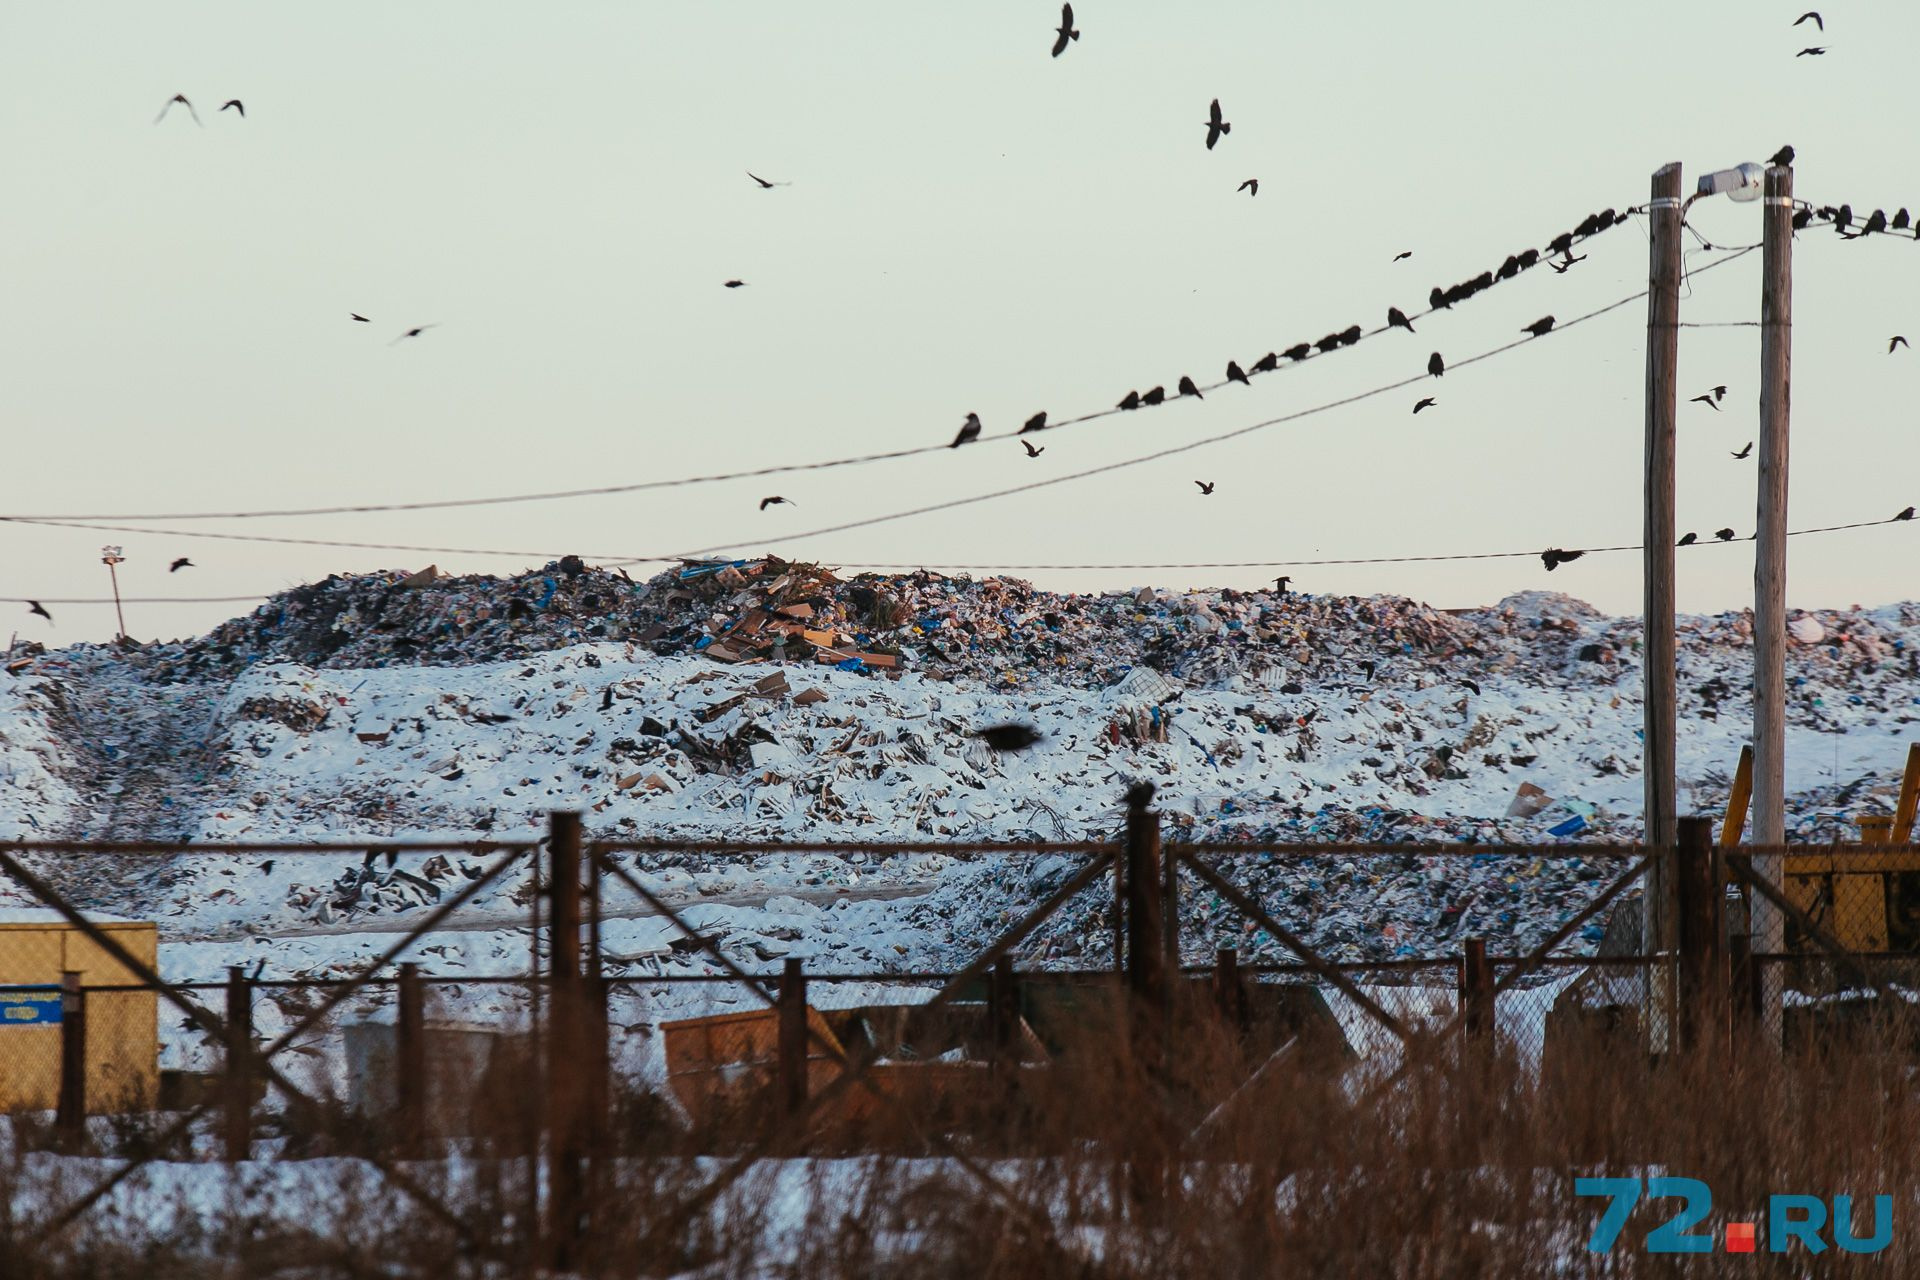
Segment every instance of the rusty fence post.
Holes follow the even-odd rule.
[[[1724,877],[1719,848],[1712,839],[1712,819],[1693,817],[1680,819],[1674,879],[1678,953],[1678,999],[1679,1045],[1684,1052],[1724,1055],[1729,1042],[1728,1007],[1729,975],[1724,937]]]
[[[1484,1067],[1493,1060],[1496,1041],[1495,993],[1496,985],[1494,970],[1488,959],[1485,938],[1472,937],[1464,940],[1459,967],[1459,1001],[1467,1060],[1474,1068]]]
[[[1248,1007],[1247,994],[1240,971],[1237,949],[1224,947],[1217,950],[1213,979],[1213,993],[1216,1009],[1223,1024],[1228,1028],[1235,1043],[1243,1042],[1248,1030]]]
[[[1148,809],[1152,796],[1150,787],[1129,792],[1126,828],[1126,981],[1134,1022],[1141,1030],[1156,1024],[1167,995],[1162,906],[1160,814]],[[1139,1048],[1148,1048],[1144,1037]]]
[[[56,1131],[61,1149],[77,1151],[84,1143],[87,1102],[86,1092],[87,1024],[86,995],[81,985],[82,973],[63,972],[60,998],[61,1012],[59,1088],[56,1115]]]
[[[547,1235],[549,1264],[557,1271],[571,1270],[577,1262],[585,1208],[584,1188],[586,1079],[584,1010],[580,961],[582,824],[578,812],[555,812],[550,815],[549,850],[549,969],[552,984],[548,1042],[547,1121],[548,1192]]]
[[[397,992],[396,1040],[394,1064],[397,1142],[403,1158],[418,1158],[428,1135],[427,1115],[428,1071],[424,1018],[424,991],[419,965],[413,961],[400,964]]]
[[[1021,1038],[1019,1032],[1021,1015],[1016,974],[1012,958],[1003,956],[994,965],[989,975],[988,1014],[991,1043],[990,1061],[994,1069],[1009,1076],[1016,1074],[1021,1058]]]
[[[809,1090],[808,1069],[808,1017],[806,980],[801,959],[789,957],[784,960],[778,995],[776,1081],[777,1107],[773,1122],[776,1131],[805,1112]]]
[[[241,966],[230,966],[225,995],[227,1032],[223,1106],[225,1159],[229,1162],[241,1162],[250,1159],[252,1135],[253,1067],[252,985]]]

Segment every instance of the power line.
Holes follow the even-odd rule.
[[[88,521],[170,521],[280,518],[434,510],[608,496],[886,462],[947,451],[950,444],[936,443],[805,463],[779,464],[747,470],[554,491],[528,492],[471,498],[297,508],[185,513],[60,513],[30,516],[0,516],[0,520],[23,522]],[[1554,238],[1544,250],[1532,249],[1506,259],[1500,268],[1447,289],[1433,288],[1430,307],[1407,316],[1408,323],[1430,317],[1489,288],[1514,278],[1574,244],[1582,244],[1627,219],[1610,209],[1588,216],[1575,230]],[[1306,352],[1271,370],[1276,373],[1315,360],[1398,327],[1388,322],[1320,352],[1308,344]],[[1135,411],[1114,407],[1050,422],[1043,430],[1052,431]],[[457,549],[341,543],[322,544],[457,554]],[[1198,385],[1203,394],[1230,386],[1232,380],[1224,377],[1216,382]],[[976,443],[1016,437],[1026,433],[1018,430],[983,436]],[[534,554],[517,552],[481,553],[486,554]]]

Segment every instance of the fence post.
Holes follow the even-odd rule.
[[[1729,1038],[1726,996],[1730,982],[1724,938],[1724,878],[1718,846],[1713,842],[1711,818],[1680,818],[1674,882],[1678,949],[1678,995],[1679,1045],[1685,1053],[1725,1053]]]
[[[224,1100],[224,1140],[226,1161],[234,1163],[249,1160],[251,1151],[253,1027],[252,1022],[252,985],[241,966],[230,966],[226,991],[226,1013],[227,1033]]]
[[[1213,979],[1213,992],[1216,1008],[1222,1021],[1230,1030],[1237,1045],[1244,1040],[1248,1027],[1248,1014],[1246,992],[1239,969],[1237,948],[1222,947],[1217,950]]]
[[[428,1088],[424,1017],[424,991],[418,963],[404,962],[398,968],[395,1068],[396,1072],[395,1091],[398,1146],[404,1158],[417,1158],[428,1134],[426,1100]]]
[[[554,1270],[571,1270],[575,1264],[581,1235],[584,1198],[585,1085],[583,1055],[585,1044],[580,958],[581,893],[580,860],[582,841],[581,816],[576,812],[554,812],[550,815],[549,850],[549,969],[552,985],[549,1027],[547,1140],[549,1201],[547,1219],[548,1257]]]
[[[776,1080],[778,1107],[774,1122],[777,1130],[804,1112],[808,1096],[808,1024],[806,982],[801,959],[789,956],[784,962],[778,997]]]
[[[78,1150],[84,1142],[87,1109],[86,1086],[86,1058],[87,1052],[86,1001],[81,972],[63,972],[61,988],[61,1052],[56,1122],[57,1134],[61,1148],[68,1151]]]
[[[1166,993],[1161,904],[1161,848],[1160,815],[1148,808],[1152,798],[1151,786],[1129,791],[1126,830],[1126,976],[1130,996],[1140,1014],[1162,1002]]]
[[[1484,1062],[1489,1056],[1494,1043],[1495,1017],[1494,1000],[1495,988],[1494,975],[1488,959],[1485,938],[1472,937],[1464,940],[1459,976],[1459,998],[1466,1040],[1471,1053]]]

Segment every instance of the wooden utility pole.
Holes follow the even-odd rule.
[[[547,1236],[549,1259],[556,1271],[573,1267],[582,1235],[585,1206],[584,1168],[587,1134],[584,1121],[587,1096],[586,1045],[580,945],[582,825],[578,812],[555,812],[550,815],[549,858],[550,931],[549,936],[551,995],[548,1047],[547,1116],[548,1197]]]
[[[1765,172],[1763,208],[1763,287],[1761,311],[1761,375],[1754,616],[1754,735],[1753,842],[1765,846],[1785,843],[1785,605],[1790,399],[1792,206],[1792,170],[1776,165]],[[1774,955],[1784,950],[1784,922],[1776,906],[1756,894],[1753,903],[1753,948]],[[1775,887],[1781,886],[1782,861],[1777,855],[1754,858],[1754,872]],[[1776,997],[1762,1009],[1766,1039],[1776,1044],[1780,1018]]]
[[[1674,852],[1677,924],[1679,1044],[1688,1053],[1722,1056],[1728,1047],[1729,968],[1724,939],[1725,875],[1709,817],[1692,817],[1681,821],[1679,842]]]
[[[1679,162],[1663,165],[1652,177],[1650,206],[1650,268],[1645,399],[1644,588],[1642,663],[1644,687],[1643,730],[1644,842],[1658,849],[1672,849],[1677,841],[1676,748],[1676,658],[1674,561],[1676,536],[1675,481],[1679,291],[1682,274],[1682,174]],[[1648,955],[1673,949],[1674,941],[1672,866],[1669,857],[1651,858],[1644,894],[1643,948]],[[1663,973],[1656,965],[1647,971],[1656,988],[1648,993],[1654,1006],[1670,1008],[1670,994],[1662,984]],[[1652,1049],[1665,1048],[1659,1030],[1667,1021],[1656,1014],[1647,1024],[1656,1031]]]

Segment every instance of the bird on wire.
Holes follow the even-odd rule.
[[[53,621],[52,616],[38,600],[28,600],[30,614],[39,616],[51,623]]]
[[[1251,197],[1257,197],[1259,186],[1259,178],[1250,178],[1242,183],[1236,189],[1236,193],[1239,191],[1249,191]]]
[[[1723,528],[1715,532],[1715,538],[1722,542],[1728,542],[1734,540],[1736,535],[1734,530],[1730,528]]]
[[[162,122],[174,104],[178,103],[185,106],[196,124],[203,127],[195,109],[190,101],[184,94],[176,93],[163,105],[162,109],[153,122],[157,125]]]
[[[1040,411],[1028,419],[1023,425],[1019,434],[1041,431],[1047,427],[1047,411]]]
[[[1252,372],[1272,372],[1277,370],[1279,357],[1277,352],[1269,352],[1252,365]]]
[[[1549,314],[1523,327],[1522,331],[1530,334],[1535,337],[1543,336],[1552,330],[1556,318]]]
[[[1209,496],[1213,494],[1216,486],[1216,482],[1203,482],[1197,480],[1193,482],[1198,486],[1202,496]]]
[[[244,118],[246,114],[244,105],[240,99],[233,99],[225,102],[219,109],[220,113],[230,109],[235,109],[240,117]]]
[[[1036,447],[1030,442],[1022,440],[1020,442],[1023,446],[1029,458],[1036,458],[1046,451],[1044,447]]]
[[[188,557],[179,557],[172,561],[169,567],[169,572],[174,573],[183,568],[196,567]]]
[[[1115,406],[1121,410],[1133,410],[1139,408],[1143,400],[1138,390],[1132,390]]]
[[[1027,750],[1043,740],[1043,735],[1030,725],[1018,723],[1007,723],[977,730],[969,735],[982,741],[992,750],[998,753],[1009,753]]]
[[[982,424],[977,414],[970,412],[959,430],[950,447],[956,449],[965,444],[973,442],[980,436],[982,429]]]
[[[1325,336],[1313,344],[1314,349],[1324,354],[1330,352],[1341,345],[1341,334],[1333,333]]]
[[[1418,400],[1413,407],[1412,413],[1416,415],[1425,409],[1437,405],[1437,400],[1432,397],[1426,397]]]
[[[770,506],[778,504],[797,505],[785,497],[776,495],[763,498],[759,504],[759,510],[764,511]]]
[[[1888,224],[1888,220],[1884,210],[1876,209],[1868,218],[1861,228],[1861,235],[1868,235],[1886,231]]]
[[[1228,381],[1250,385],[1250,380],[1245,371],[1241,369],[1237,362],[1230,360],[1226,369],[1226,377]]]
[[[1219,101],[1216,97],[1211,103],[1209,120],[1207,124],[1206,148],[1211,151],[1222,136],[1230,133],[1232,125],[1223,119]]]
[[[1436,351],[1430,357],[1427,368],[1429,375],[1436,378],[1444,375],[1445,365],[1441,355]]]
[[[1915,517],[1915,507],[1910,505],[1894,516],[1892,520],[1899,521],[1912,521]]]
[[[1693,532],[1688,532],[1679,539],[1677,545],[1681,547],[1694,545],[1697,540],[1697,534]]]
[[[750,171],[744,171],[748,177],[754,181],[763,190],[769,190],[779,186],[791,185],[791,182],[775,182],[764,179],[754,174]]]
[[[1910,215],[1907,208],[1902,207],[1895,214],[1890,224],[1890,230],[1897,231],[1909,230],[1911,223]]]
[[[1073,26],[1074,18],[1071,4],[1063,4],[1060,25],[1056,32],[1057,38],[1052,48],[1051,57],[1058,58],[1066,50],[1070,42],[1079,40],[1081,33]]]
[[[724,282],[723,287],[730,289],[736,289],[745,286],[746,282],[740,279],[731,279]]]
[[[1814,21],[1818,29],[1824,32],[1824,22],[1821,14],[1816,11],[1808,11],[1799,16],[1791,25],[1795,28],[1809,20]]]
[[[1289,348],[1280,354],[1292,361],[1298,362],[1306,359],[1311,349],[1311,344],[1305,343],[1300,343]]]
[[[1808,56],[1823,56],[1828,50],[1824,47],[1809,47],[1803,49],[1796,54],[1796,58]]]
[[[1156,406],[1162,404],[1167,396],[1163,385],[1157,385],[1144,394],[1141,398],[1141,405]]]
[[[350,319],[355,322],[370,323],[369,318],[357,313],[350,312]]]
[[[1203,399],[1204,397],[1190,376],[1183,375],[1177,385],[1178,394],[1183,397],[1190,396]]]
[[[434,323],[411,328],[388,344],[395,345],[404,340],[420,336],[426,330],[438,326]]]
[[[1410,334],[1416,332],[1408,316],[1397,307],[1389,307],[1387,314],[1387,320],[1389,327],[1405,328]]]
[[[1776,152],[1768,161],[1769,166],[1785,166],[1789,167],[1793,164],[1795,157],[1795,149],[1790,145],[1785,145]]]
[[[1753,445],[1751,441],[1740,451],[1731,453],[1730,456],[1736,460],[1743,460],[1749,457],[1752,451]]]
[[[1586,554],[1583,550],[1567,551],[1556,548],[1552,548],[1543,552],[1541,558],[1548,572],[1554,571],[1560,564],[1567,563],[1580,558]]]
[[[1887,350],[1888,354],[1892,354],[1896,347],[1910,347],[1907,339],[1902,335],[1894,335],[1889,341]]]

